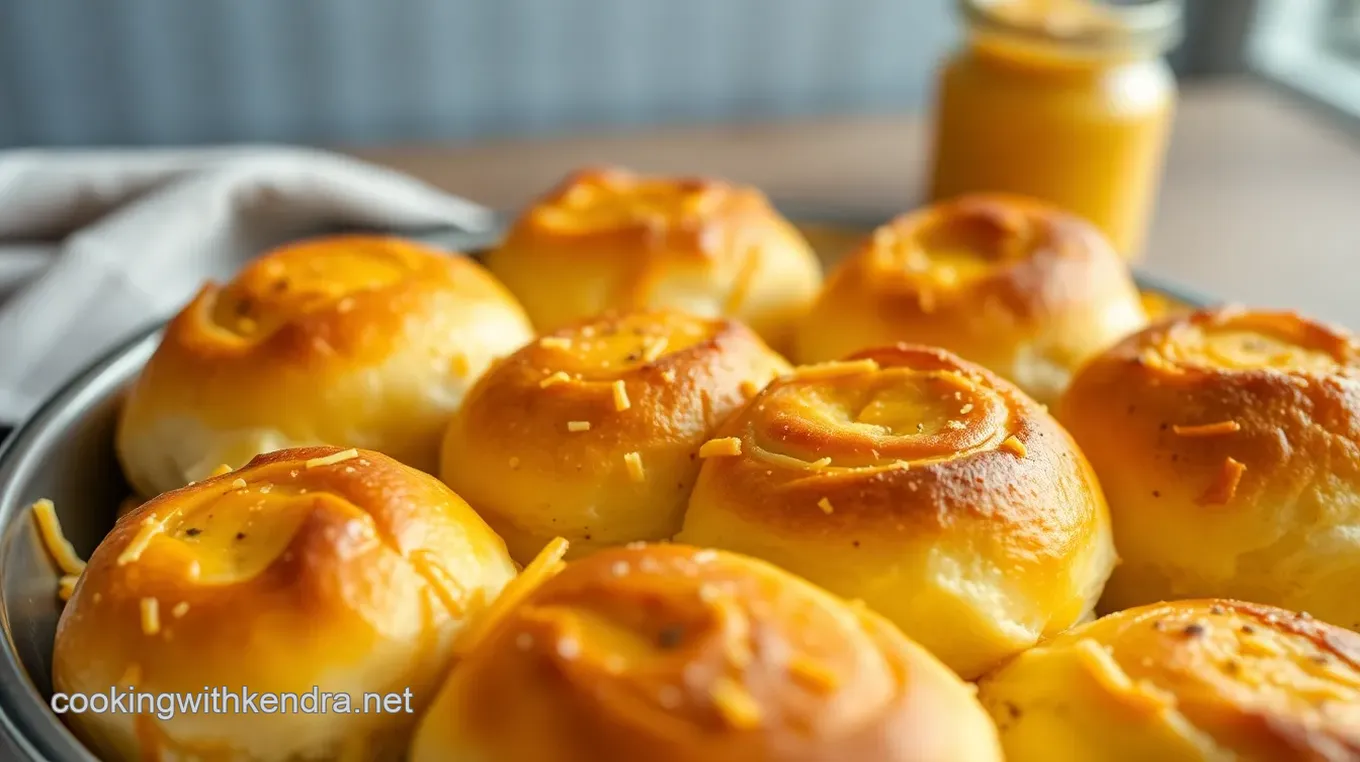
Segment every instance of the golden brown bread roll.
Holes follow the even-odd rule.
[[[865,352],[847,361],[801,368],[775,382],[717,430],[676,541],[730,549],[768,560],[848,598],[861,598],[964,677],[971,679],[1003,659],[1077,623],[1091,611],[1115,561],[1106,506],[1093,473],[1065,431],[1034,402],[1008,382],[941,349],[900,345]]]
[[[244,468],[157,497],[122,519],[94,552],[59,622],[53,658],[55,691],[106,695],[111,689],[198,695],[209,689],[304,694],[312,690],[348,693],[351,708],[363,707],[364,693],[401,693],[410,688],[410,707],[416,713],[432,700],[452,654],[453,640],[467,621],[490,603],[516,573],[502,542],[464,502],[435,479],[374,452],[306,447],[259,456]],[[186,712],[167,720],[127,713],[66,715],[74,730],[107,760],[181,759],[286,760],[400,760],[418,715],[395,713],[274,714]]]
[[[837,360],[857,350],[904,341],[946,348],[1009,379],[1043,404],[1055,400],[1081,362],[1147,323],[1141,298],[1124,263],[1094,226],[1068,213],[1024,197],[982,194],[966,196],[907,214],[876,230],[868,243],[834,270],[798,334],[794,358],[803,363]]]
[[[776,348],[782,348],[795,324],[812,301],[821,282],[820,264],[808,244],[756,189],[712,179],[642,176],[616,168],[578,171],[524,212],[512,227],[505,242],[486,257],[487,266],[519,298],[539,331],[550,331],[608,309],[675,308],[708,317],[732,316],[748,324]]]
[[[1240,598],[1305,611],[1338,625],[1360,630],[1360,449],[1360,351],[1350,333],[1293,314],[1223,308],[1175,318],[1134,335],[1091,362],[1074,380],[1057,413],[1088,455],[1106,491],[1122,564],[1112,577],[1104,606],[1115,609],[1166,599],[1209,596]]]
[[[669,539],[677,529],[698,469],[697,452],[719,421],[789,366],[748,328],[732,320],[701,318],[669,310],[604,316],[556,332],[522,348],[483,377],[449,427],[443,450],[442,477],[504,537],[514,558],[524,564],[553,536],[570,540],[574,556],[605,546],[640,540]]]
[[[1071,630],[1023,654],[980,683],[980,698],[999,726],[1008,762],[1351,762],[1360,758],[1360,636],[1285,610],[1225,600],[1194,600],[1157,604],[1121,612]]]
[[[513,297],[476,263],[395,238],[348,236],[311,240],[274,250],[255,260],[225,287],[209,283],[169,325],[161,344],[129,394],[118,425],[117,451],[131,485],[145,497],[203,478],[222,462],[237,468],[258,453],[294,446],[324,444],[372,448],[428,472],[436,469],[439,437],[467,390],[494,358],[508,354],[532,338],[532,329]]]
[[[610,549],[574,563],[533,590],[473,644],[422,721],[410,761],[549,762],[825,762],[1001,762],[994,728],[967,686],[930,655],[875,614],[852,606],[773,566],[732,554],[672,545]]]

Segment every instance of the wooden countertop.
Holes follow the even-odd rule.
[[[1152,274],[1223,299],[1262,306],[1295,308],[1360,330],[1360,298],[1353,275],[1360,262],[1360,137],[1290,98],[1257,83],[1236,81],[1187,87],[1183,93],[1153,231],[1142,268]],[[498,208],[516,208],[577,166],[609,162],[648,171],[714,174],[757,185],[776,199],[886,216],[920,203],[927,163],[928,123],[921,117],[876,116],[767,124],[677,127],[559,138],[398,147],[353,151],[358,156],[405,171],[442,188]]]

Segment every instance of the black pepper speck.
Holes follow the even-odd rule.
[[[658,643],[662,649],[671,649],[677,647],[681,642],[683,638],[683,628],[679,626],[671,626],[661,630],[658,635]]]

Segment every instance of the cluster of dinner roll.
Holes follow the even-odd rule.
[[[1360,343],[1346,331],[1295,314],[1223,307],[1195,310],[1141,290],[1102,234],[1088,222],[1034,199],[985,193],[910,212],[869,234],[824,276],[811,244],[754,187],[597,168],[576,173],[525,209],[482,263],[398,238],[362,235],[315,238],[261,254],[227,285],[208,284],[169,325],[121,409],[115,446],[133,495],[87,565],[72,557],[52,666],[56,691],[197,692],[220,686],[266,692],[404,696],[402,712],[68,715],[67,725],[104,760],[390,760],[472,762],[988,762],[1038,760],[1360,760],[1360,553]]]

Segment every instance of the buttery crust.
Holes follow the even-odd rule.
[[[435,479],[374,452],[320,447],[282,451],[256,457],[244,468],[161,495],[124,516],[94,552],[58,624],[52,677],[57,692],[107,693],[113,686],[153,693],[201,693],[205,687],[305,694],[312,689],[350,693],[352,707],[363,707],[364,693],[412,691],[411,706],[417,713],[432,700],[451,657],[454,637],[516,574],[503,543],[463,501]],[[201,759],[400,759],[416,719],[416,714],[218,714],[181,713],[168,721],[132,714],[79,714],[66,717],[75,731],[106,759],[138,760],[178,754]]]
[[[1360,348],[1348,332],[1287,312],[1269,312],[1226,307],[1167,320],[1127,339],[1094,360],[1077,376],[1057,413],[1086,452],[1106,489],[1123,564],[1113,575],[1103,606],[1113,610],[1160,600],[1199,596],[1234,597],[1305,611],[1340,626],[1360,629],[1360,461]]]
[[[607,550],[571,564],[527,594],[462,661],[422,723],[412,750],[412,762],[475,759],[485,762],[632,762],[639,759],[660,762],[819,762],[830,759],[863,762],[1000,762],[995,731],[968,688],[929,654],[883,620],[768,564],[733,554],[674,545],[650,545]]]
[[[292,446],[328,444],[374,448],[425,471],[436,469],[439,437],[467,389],[495,358],[510,353],[533,337],[531,326],[512,296],[475,262],[400,239],[369,236],[318,238],[277,249],[257,258],[226,286],[209,283],[169,325],[160,346],[131,390],[119,420],[116,447],[129,481],[142,496],[151,496],[202,478],[222,463],[238,468],[256,454]]]
[[[638,175],[620,168],[579,170],[527,209],[513,225],[505,242],[486,257],[487,266],[519,298],[539,331],[550,331],[609,309],[677,308],[707,317],[732,316],[748,324],[777,349],[784,348],[796,323],[812,301],[821,283],[820,265],[809,245],[758,190],[714,179]]]
[[[834,270],[799,331],[793,358],[805,364],[839,359],[857,350],[903,341],[946,348],[1003,376],[1046,405],[1056,399],[1080,363],[1147,323],[1143,302],[1126,266],[1095,227],[1072,215],[1026,197],[977,193],[907,213],[877,230],[863,246]]]
[[[1067,433],[1034,402],[1005,380],[944,350],[908,345],[865,351],[848,361],[802,368],[775,382],[714,434],[740,440],[740,454],[706,458],[677,541],[729,549],[766,559],[846,597],[862,599],[966,678],[975,677],[1001,660],[1075,624],[1090,613],[1115,560],[1105,503],[1093,473]]]
[[[1123,611],[1067,632],[1025,653],[980,683],[980,697],[998,725],[1009,762],[1113,762],[1155,760],[1270,762],[1347,762],[1360,758],[1360,636],[1287,610],[1227,600],[1191,600],[1156,604]]]
[[[539,338],[500,363],[480,381],[450,425],[444,441],[441,476],[503,536],[516,560],[525,564],[548,540],[560,535],[571,542],[573,555],[630,541],[668,539],[676,532],[699,467],[696,452],[719,422],[789,366],[747,327],[733,320],[700,318],[670,310],[604,315]]]

